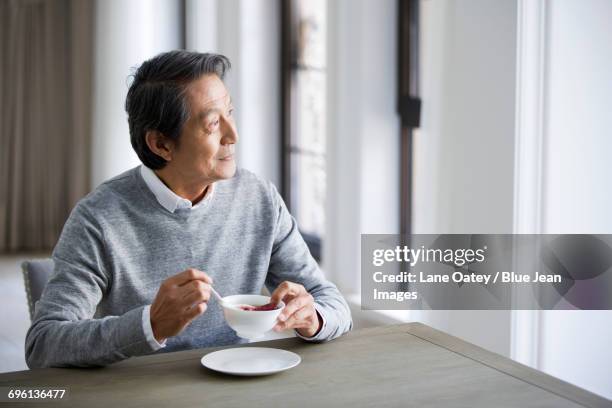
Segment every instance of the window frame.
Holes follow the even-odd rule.
[[[292,180],[295,173],[295,164],[291,157],[297,150],[293,143],[296,133],[296,98],[297,94],[296,75],[300,68],[298,60],[298,45],[297,37],[299,20],[297,0],[280,0],[280,24],[281,34],[280,51],[281,95],[280,99],[281,159],[281,194],[289,210],[296,219],[298,218],[297,210],[293,204],[298,200],[297,189],[292,184]],[[319,263],[321,261],[322,245],[322,240],[320,236],[304,232],[299,230],[312,255]]]

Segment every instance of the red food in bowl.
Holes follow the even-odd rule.
[[[277,305],[270,303],[260,306],[245,305],[245,304],[239,306],[240,309],[246,311],[266,311],[275,310],[277,307]]]

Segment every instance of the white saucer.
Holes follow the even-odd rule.
[[[292,352],[280,349],[259,347],[242,347],[226,349],[210,353],[202,357],[201,364],[205,367],[209,369],[227,374],[242,376],[258,376],[271,374],[287,370],[296,366],[301,362],[300,356]]]

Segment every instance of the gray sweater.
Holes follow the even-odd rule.
[[[144,308],[151,304],[162,281],[190,267],[205,271],[213,278],[217,290],[223,294],[259,294],[265,285],[271,292],[284,280],[300,283],[312,294],[326,324],[312,341],[330,340],[350,330],[352,322],[348,306],[335,286],[325,279],[299,233],[295,222],[274,186],[245,170],[238,170],[233,178],[215,183],[214,194],[206,205],[191,209],[177,209],[173,214],[162,207],[144,181],[138,166],[104,183],[77,204],[66,223],[53,254],[55,269],[35,309],[34,319],[25,339],[26,360],[29,367],[96,366],[105,365],[131,357],[155,352],[142,325]],[[211,299],[208,310],[177,336],[168,339],[162,352],[243,343],[225,322],[219,304]]]

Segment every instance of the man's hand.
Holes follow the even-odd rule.
[[[274,331],[280,331],[288,329],[296,329],[302,336],[309,337],[315,336],[319,331],[322,325],[321,319],[314,306],[314,299],[306,290],[302,285],[287,281],[283,281],[272,294],[270,303],[277,304],[282,300],[286,305],[278,317],[278,322],[274,327]]]
[[[207,308],[207,302],[210,297],[210,288],[213,280],[204,272],[190,268],[165,280],[160,287],[150,310],[151,325],[155,339],[160,343],[169,337],[177,335],[197,317],[204,313]]]

